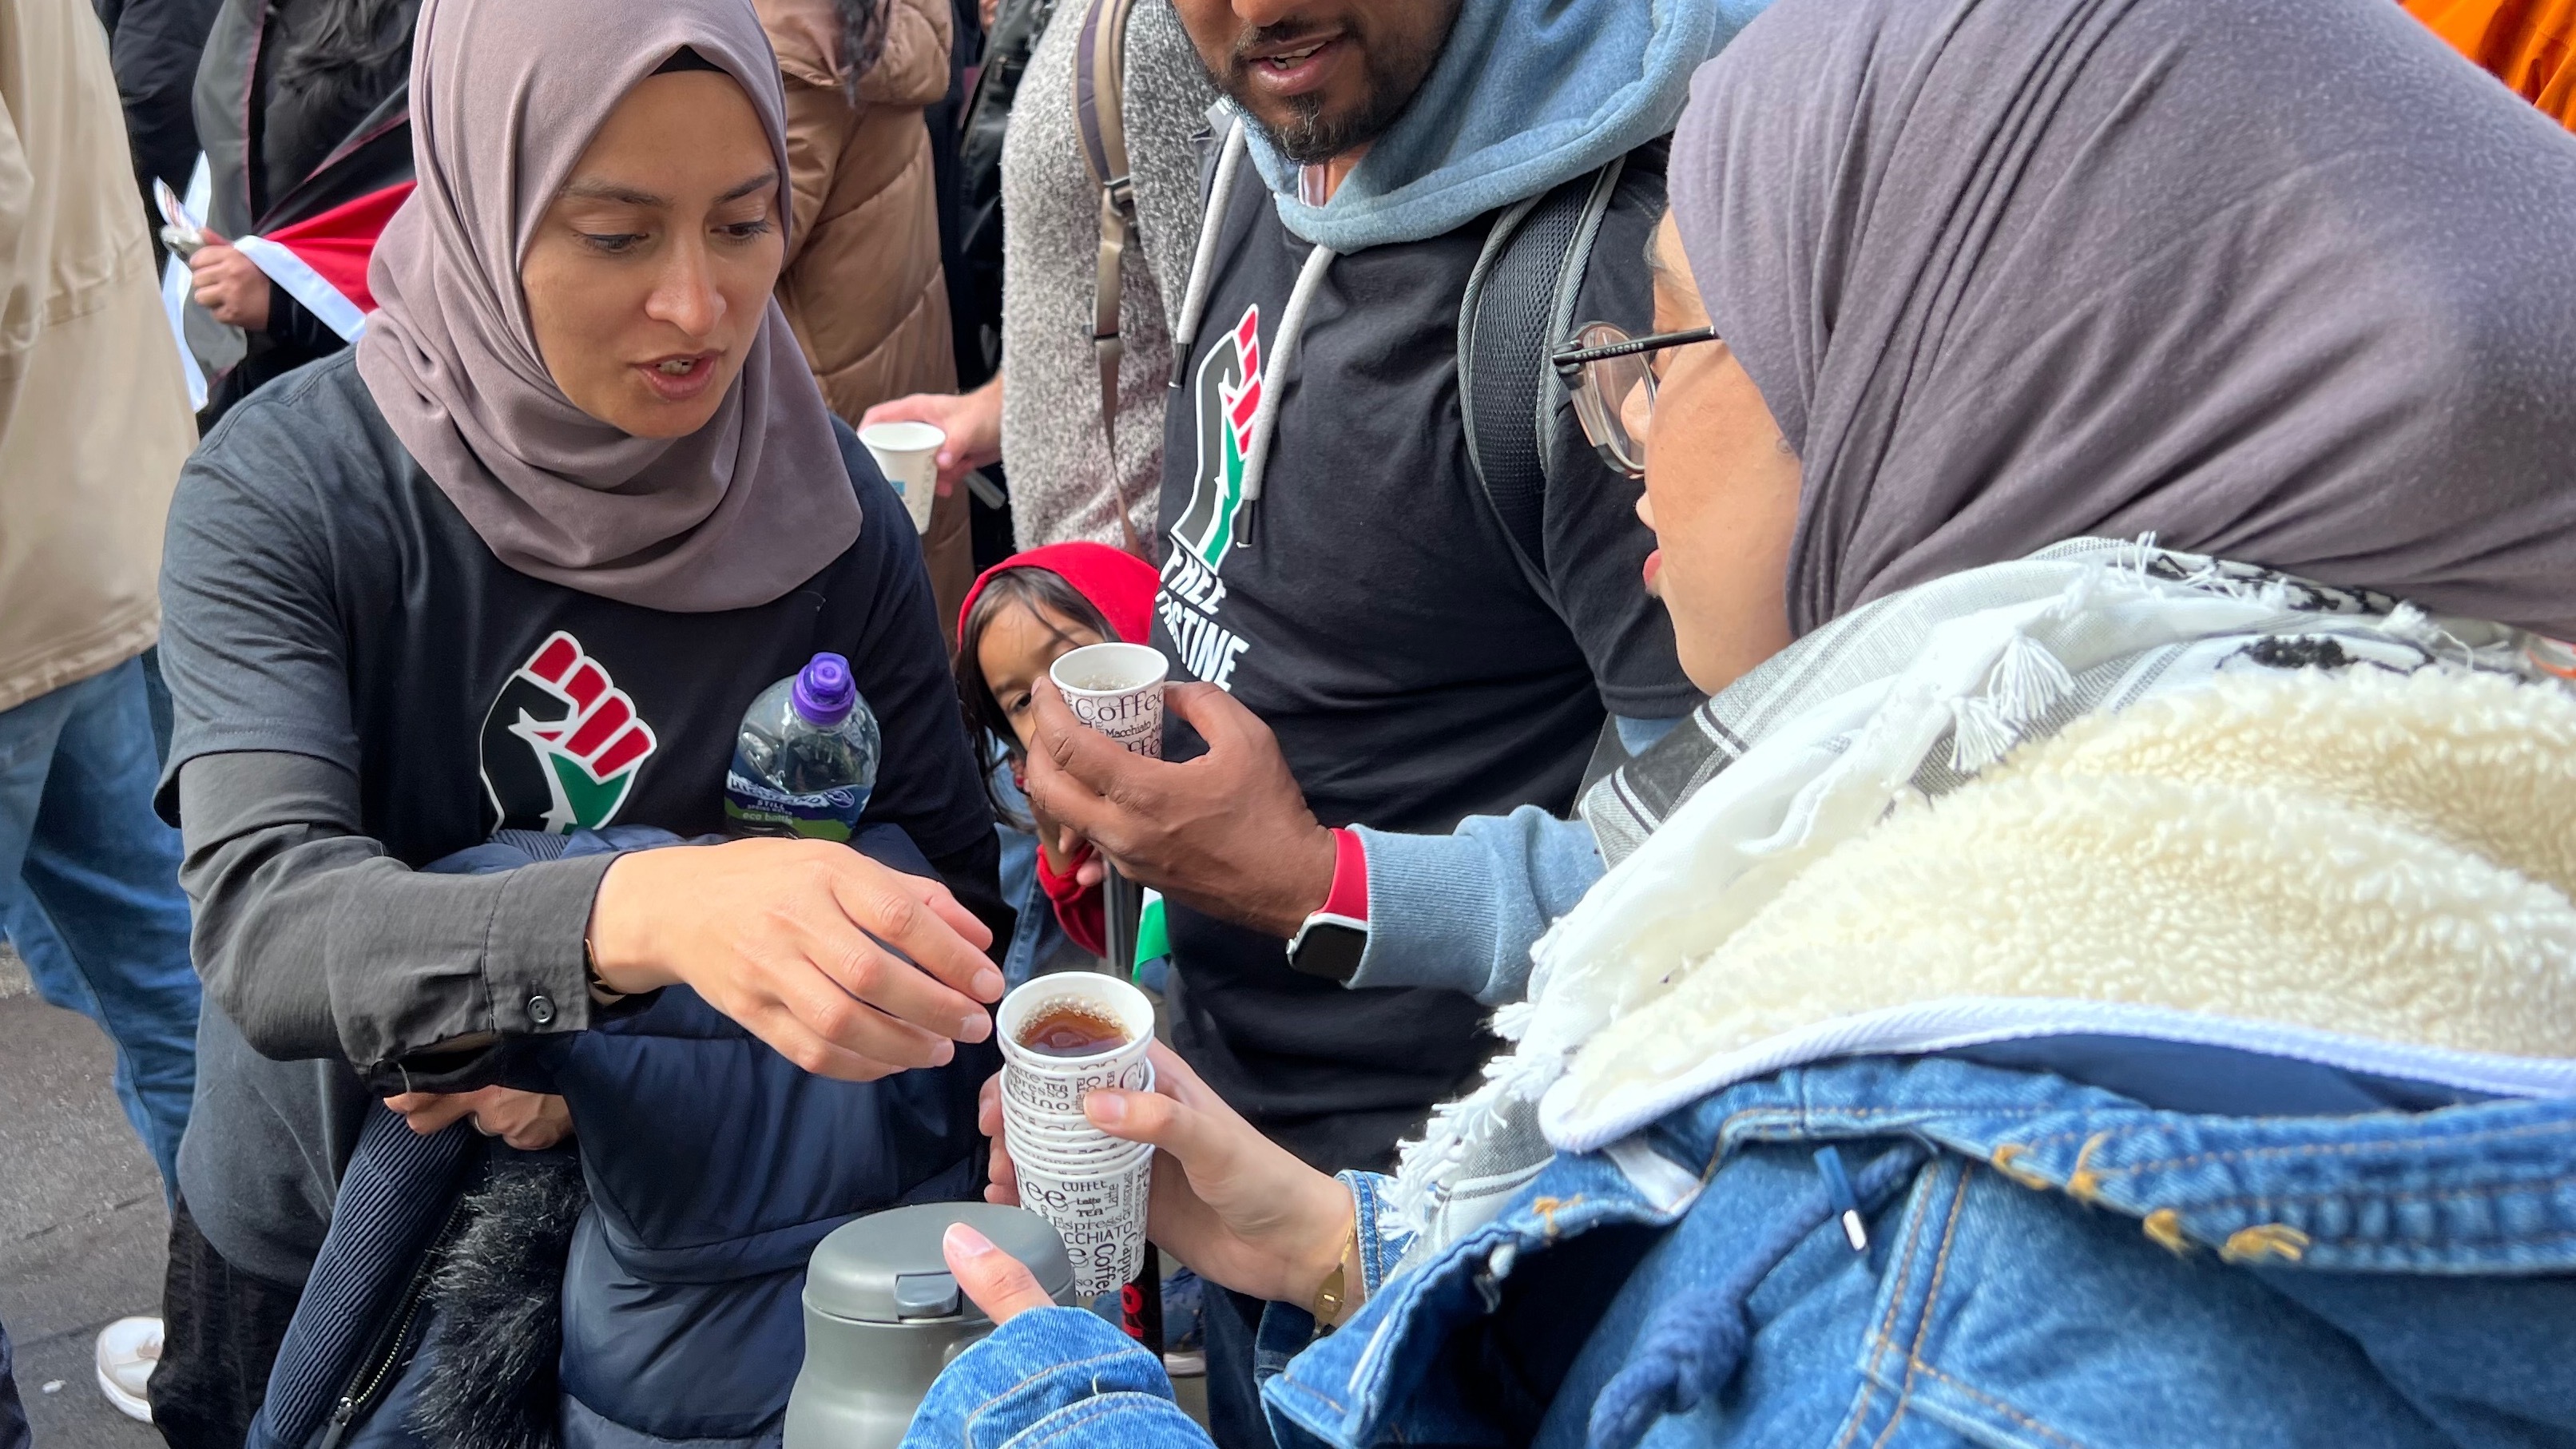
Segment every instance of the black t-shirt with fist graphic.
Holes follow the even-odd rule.
[[[824,650],[845,654],[885,737],[879,781],[864,819],[902,826],[933,861],[988,838],[991,824],[955,703],[916,539],[900,505],[845,427],[840,441],[868,520],[857,543],[805,584],[766,606],[716,613],[672,613],[616,602],[523,575],[500,563],[386,426],[350,360],[332,358],[276,385],[277,398],[225,421],[191,464],[174,501],[165,571],[166,663],[178,709],[162,799],[189,759],[225,751],[285,751],[339,763],[359,778],[365,832],[414,869],[485,839],[499,826],[559,833],[614,824],[659,826],[685,836],[723,831],[722,788],[739,721],[756,694]]]

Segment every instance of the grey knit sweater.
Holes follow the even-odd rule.
[[[1084,0],[1061,0],[1021,82],[1002,153],[1005,244],[1003,351],[1006,376],[1002,439],[1019,548],[1080,539],[1122,544],[1115,499],[1123,493],[1138,539],[1153,543],[1161,476],[1164,409],[1172,360],[1168,318],[1177,311],[1197,237],[1200,214],[1198,151],[1191,143],[1217,96],[1169,0],[1136,0],[1129,22],[1123,108],[1141,242],[1126,252],[1120,325],[1125,343],[1114,468],[1100,421],[1098,368],[1092,339],[1099,199],[1085,162],[1074,96]]]

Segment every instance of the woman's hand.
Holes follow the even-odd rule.
[[[966,394],[914,394],[879,404],[862,414],[861,429],[885,422],[918,421],[940,428],[947,438],[936,456],[938,496],[950,496],[968,473],[1001,460],[1000,424],[1003,389],[1003,377],[998,374],[983,386]]]
[[[1056,1305],[1027,1267],[973,1228],[959,1222],[948,1227],[943,1237],[943,1257],[962,1292],[997,1326],[1026,1311]]]
[[[564,1098],[494,1086],[462,1094],[408,1093],[386,1098],[385,1105],[403,1118],[418,1135],[429,1136],[470,1115],[476,1130],[486,1136],[498,1137],[515,1150],[534,1151],[551,1148],[572,1135],[572,1124]]]
[[[594,901],[589,940],[599,978],[611,991],[635,993],[681,982],[806,1071],[860,1082],[952,1060],[955,1042],[982,1042],[994,1028],[986,1005],[1003,995],[1003,978],[982,953],[992,934],[939,883],[893,871],[840,844],[772,837],[629,853],[609,867]]]
[[[269,321],[271,282],[240,250],[210,238],[205,246],[188,259],[194,300],[219,322],[249,331],[266,331]]]
[[[1350,1193],[1338,1180],[1316,1171],[1273,1143],[1226,1105],[1177,1055],[1158,1042],[1148,1050],[1157,1076],[1155,1092],[1095,1091],[1084,1100],[1090,1122],[1114,1137],[1156,1145],[1157,1155],[1149,1203],[1148,1233],[1152,1240],[1211,1282],[1261,1298],[1307,1308],[1340,1261],[1356,1215]],[[984,1085],[978,1124],[993,1140],[989,1201],[1018,1205],[1017,1177],[1003,1140],[997,1077]]]

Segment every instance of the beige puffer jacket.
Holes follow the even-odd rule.
[[[0,711],[123,663],[155,642],[158,626],[157,580],[166,507],[195,435],[176,349],[153,282],[152,255],[133,185],[123,115],[103,33],[87,0],[0,0]]]
[[[777,294],[832,409],[854,425],[870,405],[912,393],[954,391],[955,372],[940,252],[931,153],[922,109],[944,97],[948,85],[951,23],[947,0],[879,0],[888,10],[883,57],[849,91],[842,51],[843,21],[837,0],[755,0],[785,77],[793,209],[787,263]]]
[[[947,93],[952,32],[948,0],[754,0],[784,76],[793,207],[787,263],[776,293],[831,409],[855,427],[868,407],[903,395],[956,391],[956,374],[940,249],[931,149],[922,111]],[[945,636],[973,577],[967,496],[962,490],[936,500],[923,546]],[[850,89],[843,47],[846,9],[878,3],[887,9],[882,57]]]

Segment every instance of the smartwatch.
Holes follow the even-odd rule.
[[[1336,863],[1331,886],[1322,908],[1307,917],[1285,949],[1289,965],[1297,972],[1339,982],[1349,982],[1359,969],[1369,938],[1366,854],[1357,835],[1339,827],[1332,832],[1336,847]]]

